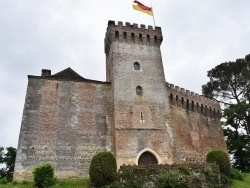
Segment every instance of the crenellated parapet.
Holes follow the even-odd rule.
[[[186,89],[174,85],[166,82],[166,84],[168,92],[170,105],[174,105],[178,107],[182,107],[188,111],[195,112],[208,117],[213,118],[219,119],[221,116],[221,110],[219,102],[218,102],[214,99],[210,99]]]
[[[146,26],[142,24],[141,25],[135,24],[136,23],[131,24],[128,22],[124,23],[120,21],[116,25],[115,21],[109,21],[106,33],[105,40],[105,53],[108,54],[112,42],[117,41],[121,43],[132,43],[146,45],[155,45],[160,46],[163,40],[162,31],[161,32],[161,27],[157,27],[153,28],[153,26]]]

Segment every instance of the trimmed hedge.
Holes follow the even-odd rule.
[[[98,187],[103,186],[110,184],[116,180],[117,176],[117,167],[116,160],[112,153],[108,152],[102,152],[98,153],[92,158],[90,167],[89,172],[90,180],[93,185]]]
[[[54,176],[54,169],[51,164],[47,163],[44,163],[44,164],[34,167],[33,172],[32,170],[33,178],[35,185],[36,186],[40,188],[46,188],[55,184],[56,182],[56,178]]]
[[[228,154],[221,150],[217,149],[209,151],[206,157],[206,162],[211,163],[217,163],[215,164],[219,165],[220,172],[229,177],[230,177],[231,173],[231,168],[230,161],[228,155]]]

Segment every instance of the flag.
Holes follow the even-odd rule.
[[[151,16],[153,16],[153,11],[151,7],[148,7],[144,5],[136,0],[134,1],[135,5],[133,3],[133,9],[143,12]]]

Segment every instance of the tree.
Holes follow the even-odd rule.
[[[240,170],[242,172],[250,172],[250,136],[243,133],[242,131],[245,126],[244,123],[246,122],[238,115],[240,112],[239,107],[237,104],[233,104],[224,110],[223,117],[223,123],[222,121],[224,132],[225,137],[226,135],[226,140],[229,153],[230,155],[231,153],[232,162],[232,166],[236,169]],[[244,108],[248,109],[249,104],[243,104]]]
[[[4,164],[6,166],[1,169],[0,170],[0,178],[2,178],[6,177],[8,181],[12,181],[14,170],[15,161],[16,155],[16,149],[12,147],[7,147],[6,149],[6,153],[2,152],[4,151],[4,148],[2,147],[0,147],[0,163]]]
[[[207,76],[209,77],[210,81],[206,84],[202,86],[202,91],[203,95],[210,98],[214,98],[227,106],[233,103],[238,105],[239,111],[238,115],[245,123],[245,129],[248,135],[250,132],[250,108],[244,108],[244,104],[249,104],[250,98],[250,54],[243,59],[238,59],[234,62],[226,62],[219,65],[209,71]]]

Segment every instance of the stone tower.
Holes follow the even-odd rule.
[[[160,48],[161,43],[163,39],[160,26],[153,29],[151,25],[147,28],[143,25],[133,24],[127,23],[124,25],[120,21],[116,26],[114,21],[109,21],[105,41],[106,65],[107,71],[106,75],[107,81],[111,81],[112,95],[113,101],[112,101],[114,128],[114,152],[119,166],[123,164],[138,164],[150,160],[154,163],[172,163],[171,138],[169,132],[168,122],[169,106],[168,97]],[[146,153],[144,158],[142,154]]]

